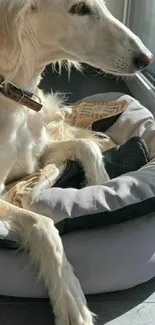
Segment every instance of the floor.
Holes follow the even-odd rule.
[[[95,296],[90,297],[89,302],[90,309],[94,312],[99,315],[98,322],[97,320],[97,325],[102,325],[106,324],[111,325],[155,325],[155,278],[149,282],[147,284],[141,285],[130,290],[110,294],[106,294]]]
[[[145,284],[127,291],[108,294],[88,296],[88,303],[91,310],[98,315],[97,321],[97,325],[154,325],[155,323],[155,279]],[[56,73],[52,73],[52,68],[48,67],[41,85],[45,89],[49,92],[51,88],[55,91],[62,91],[68,94],[68,102],[73,102],[83,97],[97,93],[112,91],[121,92],[130,94],[129,90],[121,80],[116,81],[113,77],[107,77],[86,66],[82,75],[74,70],[72,71],[70,83],[66,72],[62,70],[62,75],[58,76]],[[44,300],[29,300],[0,297],[0,325],[49,325],[54,324],[51,308],[48,301]]]
[[[155,325],[155,278],[146,284],[141,285],[133,289],[117,293],[106,294],[90,296],[88,298],[88,303],[91,310],[98,315],[96,323],[98,325]],[[54,321],[52,313],[51,308],[48,301],[44,300],[32,300],[5,298],[5,303],[3,296],[0,300],[0,325],[54,325]]]

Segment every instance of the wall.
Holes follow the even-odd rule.
[[[122,21],[123,17],[124,4],[124,0],[106,0],[106,4],[109,10],[112,12],[115,17]]]

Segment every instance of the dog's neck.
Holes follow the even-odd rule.
[[[35,91],[39,84],[40,83],[42,71],[44,70],[44,67],[40,68],[39,68],[32,72],[32,73],[30,76],[28,73],[26,70],[27,69],[20,68],[18,72],[15,77],[11,81],[21,89],[26,92],[30,92],[31,93],[35,92]]]
[[[31,78],[29,77],[27,72],[23,73],[23,72],[25,72],[20,70],[12,80],[10,81],[8,77],[5,80],[5,77],[1,76],[0,77],[0,94],[4,97],[6,97],[6,101],[14,101],[18,107],[20,102],[20,106],[25,106],[37,112],[41,109],[42,105],[41,101],[40,101],[39,97],[35,96],[34,94],[41,79],[41,75],[42,69],[40,70],[37,69],[34,74]]]

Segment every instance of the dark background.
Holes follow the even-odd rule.
[[[81,73],[74,68],[72,68],[71,75],[69,81],[67,70],[63,69],[61,75],[60,75],[52,70],[52,66],[48,66],[44,72],[44,77],[42,80],[40,87],[44,89],[45,91],[50,92],[52,88],[52,92],[60,92],[65,93],[68,99],[68,103],[72,103],[84,97],[92,95],[97,93],[114,92],[119,92],[126,93],[130,94],[130,91],[122,80],[123,79],[113,76],[107,76],[100,71],[89,66],[83,65],[83,70]]]

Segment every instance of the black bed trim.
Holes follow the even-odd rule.
[[[82,230],[82,231],[90,229],[100,229],[110,225],[118,224],[133,220],[137,218],[143,217],[155,212],[155,197],[153,197],[148,199],[122,208],[114,211],[107,211],[99,213],[82,216],[71,219],[69,218],[65,219],[57,224],[56,226],[60,233],[60,235],[63,235],[73,231]],[[0,239],[0,249],[15,249],[19,248],[19,243],[6,239]]]
[[[109,225],[115,224],[119,224],[124,222],[133,220],[155,212],[155,197],[147,199],[147,200],[132,204],[116,210],[114,211],[107,211],[99,213],[86,215],[72,219],[69,218],[64,220],[57,224],[57,227],[61,234],[61,235],[64,234],[68,233],[72,231],[81,230],[91,229],[102,228]]]

